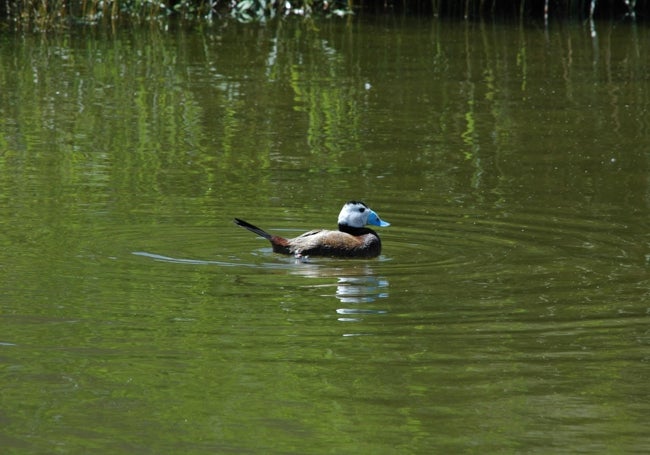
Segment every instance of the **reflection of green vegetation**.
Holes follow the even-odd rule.
[[[536,106],[547,101],[549,90],[566,92],[558,117],[573,115],[564,120],[578,134],[592,118],[576,101],[588,97],[609,97],[616,135],[637,137],[646,133],[629,131],[643,121],[630,122],[626,115],[644,118],[645,97],[634,84],[622,85],[620,81],[638,81],[645,75],[645,34],[641,28],[629,38],[603,31],[595,54],[593,41],[579,28],[563,30],[541,41],[522,25],[505,31],[485,24],[447,25],[433,20],[417,27],[362,23],[339,24],[284,20],[261,24],[234,24],[197,33],[180,29],[173,35],[153,29],[104,33],[95,30],[57,35],[9,37],[0,50],[0,140],[6,192],[10,198],[31,185],[67,195],[70,201],[110,200],[116,208],[138,214],[138,204],[150,204],[163,211],[179,204],[170,195],[193,197],[196,204],[208,204],[215,195],[261,201],[294,199],[296,187],[308,183],[316,194],[326,194],[347,173],[353,178],[351,197],[371,193],[373,177],[398,178],[406,188],[435,188],[435,192],[454,194],[457,188],[489,189],[495,194],[518,175],[516,152],[543,144],[529,138],[539,133]],[[544,86],[546,78],[555,81],[552,88]],[[412,197],[429,197],[423,190]],[[553,143],[570,138],[561,134]],[[575,81],[592,78],[588,85]],[[74,188],[74,195],[60,188]],[[103,190],[116,191],[109,198]]]
[[[232,183],[255,188],[257,194],[273,194],[276,189],[264,187],[271,166],[308,172],[335,171],[345,165],[341,157],[358,153],[359,97],[363,88],[355,75],[346,74],[343,58],[312,25],[291,27],[279,22],[277,28],[242,26],[223,35],[210,31],[205,34],[179,32],[176,40],[154,29],[110,34],[95,33],[16,37],[17,42],[1,48],[3,62],[13,62],[0,68],[0,99],[3,116],[0,141],[5,143],[3,159],[8,175],[20,176],[13,166],[57,172],[57,179],[45,173],[37,187],[76,188],[80,193],[68,196],[81,203],[88,197],[105,197],[104,188],[113,187],[112,202],[126,211],[138,212],[137,204],[154,204],[162,209],[173,202],[167,197],[180,191],[199,198],[213,192],[223,195],[236,190]],[[286,134],[298,148],[280,150]],[[25,186],[24,182],[14,183],[10,192]],[[12,155],[26,161],[20,165],[10,159]],[[235,44],[222,43],[235,38]]]
[[[330,48],[326,40],[317,36],[311,36],[309,29],[304,37],[302,32],[293,39],[287,40],[290,44],[287,54],[291,60],[291,64],[286,66],[290,72],[289,78],[294,94],[295,109],[306,113],[308,122],[307,131],[307,147],[313,155],[310,171],[336,171],[340,165],[339,161],[344,152],[358,152],[359,112],[355,102],[363,89],[358,79],[353,79],[352,85],[344,76],[344,63],[340,53]],[[311,77],[315,74],[322,75],[317,78]]]

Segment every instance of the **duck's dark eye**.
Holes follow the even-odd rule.
[[[363,208],[360,208],[358,209],[360,213],[364,213],[365,212],[365,208],[361,207]]]

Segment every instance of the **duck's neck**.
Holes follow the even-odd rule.
[[[361,236],[367,234],[372,234],[377,236],[376,232],[371,229],[365,227],[357,228],[342,224],[338,224],[339,231],[344,232],[350,234],[354,236]]]

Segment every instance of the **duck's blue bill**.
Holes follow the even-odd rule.
[[[384,227],[390,226],[390,223],[384,221],[379,218],[379,217],[374,211],[370,210],[367,221],[368,224]]]

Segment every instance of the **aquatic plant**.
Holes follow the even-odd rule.
[[[136,22],[154,22],[176,17],[187,20],[213,20],[217,18],[232,18],[240,22],[263,21],[271,18],[290,16],[343,16],[355,13],[394,13],[427,16],[472,19],[497,16],[510,17],[542,17],[547,21],[550,16],[575,18],[614,17],[626,16],[635,19],[638,15],[646,15],[650,10],[650,2],[639,3],[635,0],[535,0],[506,1],[502,0],[386,0],[382,1],[324,0],[0,0],[0,19],[5,19],[4,24],[18,28],[48,29],[79,24],[94,24],[104,21],[114,24],[121,19]]]

